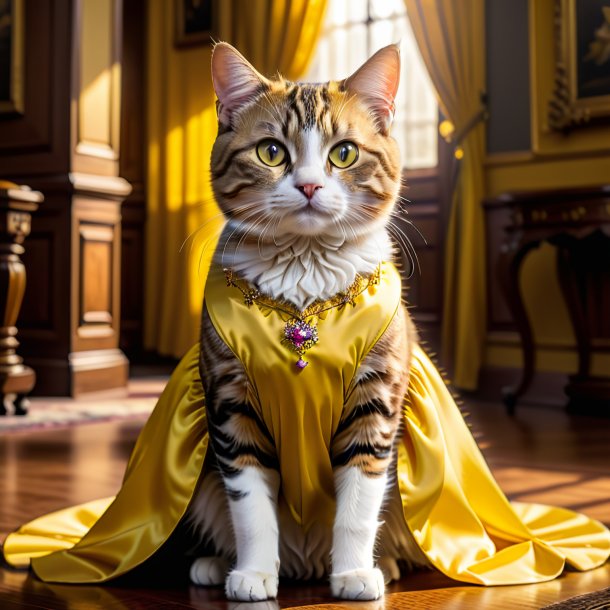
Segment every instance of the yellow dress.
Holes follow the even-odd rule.
[[[404,432],[400,443],[396,482],[400,500],[387,508],[401,513],[416,542],[434,566],[452,579],[475,584],[492,585],[541,582],[560,576],[566,563],[581,571],[602,565],[610,554],[610,532],[601,523],[565,509],[534,504],[509,503],[492,476],[459,411],[435,367],[419,347],[415,347],[404,409]],[[294,367],[295,355],[280,339],[288,315],[270,306],[245,303],[241,291],[227,285],[220,269],[212,268],[206,287],[205,304],[218,333],[244,365],[250,380],[250,399],[273,436],[281,463],[281,502],[285,502],[295,520],[306,528],[317,520],[332,524],[334,505],[333,479],[328,449],[357,367],[390,323],[400,303],[400,278],[393,265],[383,264],[378,283],[363,290],[351,304],[326,310],[317,321],[319,342],[305,354],[310,364],[302,372]],[[102,583],[129,572],[160,551],[185,515],[201,473],[205,476],[204,460],[208,443],[204,395],[198,368],[200,347],[196,345],[183,357],[139,437],[131,457],[119,495],[46,515],[25,525],[6,539],[3,549],[6,562],[19,568],[30,564],[38,577],[47,582],[74,583]]]

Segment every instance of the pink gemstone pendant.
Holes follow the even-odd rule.
[[[317,328],[313,325],[309,324],[303,320],[293,318],[286,323],[284,330],[284,341],[289,344],[292,349],[299,354],[299,359],[295,364],[297,368],[301,370],[305,368],[309,363],[302,358],[303,354],[318,342]]]

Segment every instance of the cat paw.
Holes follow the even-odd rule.
[[[195,585],[209,586],[220,585],[225,581],[228,571],[229,565],[222,557],[203,557],[195,560],[191,566],[190,571],[190,579]]]
[[[384,577],[382,571],[376,568],[371,569],[360,569],[347,571],[335,574],[331,574],[330,579],[331,592],[334,597],[347,600],[376,600],[383,596],[384,592]]]
[[[232,570],[227,577],[225,585],[225,592],[228,599],[238,601],[248,601],[253,602],[276,598],[278,589],[278,578],[277,574],[272,574],[254,571],[255,570]]]

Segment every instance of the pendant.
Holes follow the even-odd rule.
[[[287,322],[284,329],[284,338],[293,350],[299,354],[299,359],[295,364],[297,368],[301,370],[305,368],[309,363],[302,358],[303,354],[318,342],[318,337],[317,328],[313,325],[309,324],[303,320],[294,318]]]

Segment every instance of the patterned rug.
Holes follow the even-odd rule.
[[[137,418],[144,419],[150,415],[167,380],[166,378],[160,379],[155,378],[143,380],[130,380],[128,395],[122,398],[113,398],[85,399],[79,400],[67,398],[29,398],[28,415],[20,416],[10,415],[0,416],[0,435],[25,430],[56,428],[78,424],[98,422],[119,419]]]
[[[541,610],[606,610],[610,609],[610,587],[599,591],[584,595],[575,597],[545,607]]]

